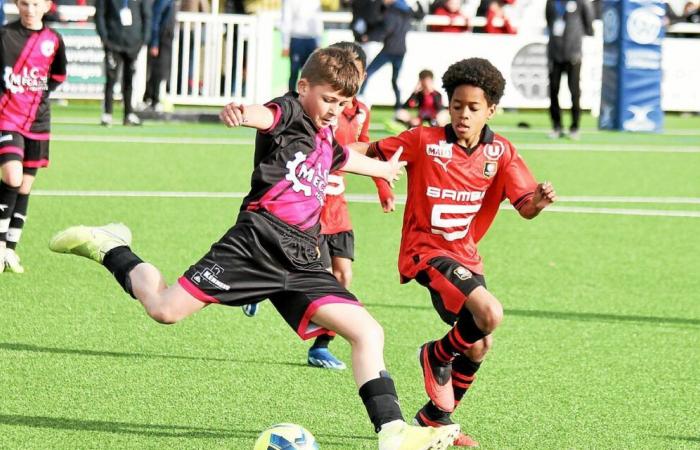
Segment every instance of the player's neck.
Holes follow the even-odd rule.
[[[33,31],[37,31],[42,29],[43,27],[43,23],[40,19],[37,23],[27,22],[20,20],[21,24],[23,27]]]

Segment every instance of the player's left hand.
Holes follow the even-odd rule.
[[[384,177],[389,183],[392,188],[394,187],[394,182],[400,179],[400,175],[403,173],[402,168],[407,165],[407,161],[400,161],[399,159],[403,152],[403,146],[398,149],[387,162],[389,166],[388,176]]]
[[[540,210],[543,209],[556,201],[556,193],[551,183],[547,181],[539,184],[536,189],[534,194],[533,201],[534,205]]]

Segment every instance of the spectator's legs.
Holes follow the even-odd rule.
[[[562,70],[562,64],[549,60],[549,84],[550,106],[549,110],[552,124],[553,131],[561,130],[561,112],[558,99]]]
[[[395,101],[394,108],[396,110],[400,109],[402,104],[400,91],[398,85],[398,79],[400,71],[402,66],[404,55],[391,55],[392,72],[392,76],[391,81],[395,97]]]
[[[132,84],[135,71],[135,66],[137,55],[132,56],[125,53],[122,55],[123,59],[123,69],[122,90],[124,105],[124,115],[125,117],[132,113]]]
[[[113,94],[114,86],[117,80],[118,68],[121,61],[119,54],[113,51],[105,49],[105,73],[106,79],[104,97],[104,112],[111,115],[113,111]]]
[[[372,75],[376,72],[384,65],[388,62],[390,62],[390,57],[386,53],[380,52],[372,61],[367,68],[367,76],[360,90],[360,94],[363,94],[366,88],[368,80],[370,79]]]
[[[290,56],[290,67],[289,90],[295,92],[299,73],[306,61],[314,50],[317,48],[317,41],[313,38],[291,38],[290,43],[289,58]]]
[[[576,63],[571,63],[567,64],[567,72],[568,84],[572,99],[572,122],[570,130],[573,132],[578,131],[580,123],[580,113],[581,115],[580,100],[581,93],[580,84],[580,80],[581,62]]]

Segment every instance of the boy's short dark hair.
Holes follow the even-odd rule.
[[[344,49],[355,53],[355,59],[361,63],[363,71],[366,71],[367,65],[367,59],[365,51],[363,50],[361,46],[354,42],[346,41],[342,41],[333,44],[329,47]]]
[[[362,81],[361,75],[356,65],[354,52],[340,48],[327,47],[317,49],[312,53],[303,67],[301,72],[300,77],[305,79],[310,83],[315,85],[322,84],[327,84],[339,91],[341,95],[348,97],[354,97],[358,91]]]
[[[426,69],[419,71],[419,79],[422,80],[428,78],[433,79],[434,77],[433,71]]]
[[[482,58],[470,58],[456,62],[449,67],[442,78],[443,86],[450,101],[456,88],[461,85],[470,85],[481,88],[484,92],[489,105],[498,104],[504,92],[505,84],[505,80],[500,71],[487,60]]]

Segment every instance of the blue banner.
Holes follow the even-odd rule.
[[[603,0],[604,40],[600,120],[598,128],[616,130],[654,132],[662,132],[663,122],[663,111],[661,107],[661,45],[664,34],[663,20],[665,13],[664,3],[657,0]]]

